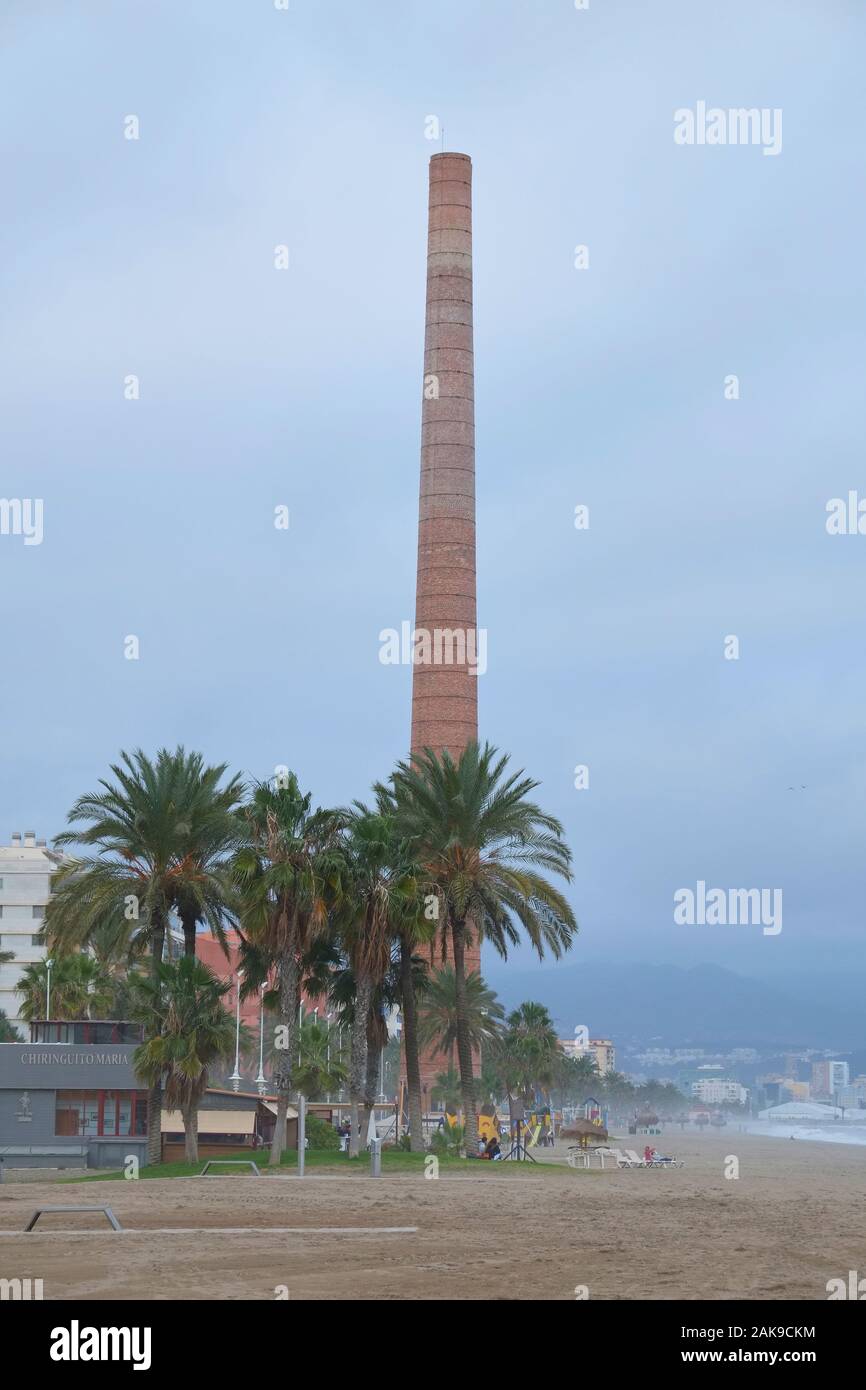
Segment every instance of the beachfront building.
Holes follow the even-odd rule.
[[[866,1109],[866,1075],[861,1075],[854,1078],[848,1086],[841,1088],[837,1096],[837,1103],[847,1108]]]
[[[132,1056],[142,1034],[138,1025],[116,1021],[48,1021],[29,1024],[29,1042],[0,1044],[0,1163],[8,1168],[29,1167],[120,1168],[131,1155],[143,1165],[147,1158],[147,1092],[133,1071]]]
[[[199,1104],[197,1120],[199,1158],[204,1159],[219,1159],[227,1154],[248,1152],[255,1162],[257,1154],[269,1147],[273,1134],[277,1110],[277,1097],[258,1094],[249,1090],[233,1091],[218,1087],[208,1087]],[[185,1158],[185,1136],[181,1112],[163,1109],[161,1117],[162,1157],[164,1162],[182,1162]],[[298,1111],[290,1105],[287,1111],[286,1149],[297,1149]]]
[[[840,1091],[848,1087],[849,1083],[849,1063],[835,1060],[823,1060],[812,1064],[812,1095],[817,1099],[834,1099]]]
[[[615,1048],[613,1043],[610,1039],[600,1038],[590,1038],[584,1044],[573,1038],[559,1040],[561,1048],[567,1056],[577,1059],[589,1055],[594,1061],[599,1075],[603,1076],[615,1070]]]
[[[734,1079],[714,1077],[696,1080],[691,1083],[691,1094],[705,1104],[747,1104],[749,1097],[749,1090]]]
[[[10,845],[0,845],[0,951],[13,954],[13,959],[0,967],[0,1010],[4,1011],[10,1023],[17,1028],[22,1038],[28,1036],[28,1026],[20,1017],[21,996],[15,988],[25,967],[44,959],[46,953],[41,931],[46,905],[51,895],[50,876],[63,861],[63,857],[48,848],[44,839],[37,839],[34,831],[13,832]]]

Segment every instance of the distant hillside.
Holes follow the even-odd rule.
[[[866,1011],[835,999],[825,990],[818,1002],[807,996],[804,987],[780,989],[711,964],[685,969],[664,965],[600,963],[562,965],[528,972],[486,957],[484,976],[509,1009],[527,998],[545,1003],[557,1021],[561,1036],[570,1036],[576,1024],[585,1023],[594,1036],[612,1036],[620,1046],[655,1042],[663,1046],[757,1047],[795,1045],[843,1049],[866,1048]]]

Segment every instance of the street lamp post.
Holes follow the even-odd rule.
[[[332,1015],[329,1011],[326,1015],[327,1034],[326,1057],[328,1077],[330,1087],[330,1022]],[[330,1103],[331,1097],[329,1088],[327,1095],[327,1102]]]
[[[234,1091],[238,1092],[241,1079],[241,1075],[239,1069],[239,1041],[240,1019],[240,996],[241,980],[243,973],[240,969],[236,972],[236,1044],[235,1067],[230,1079]]]
[[[258,1074],[255,1079],[260,1094],[264,1095],[266,1088],[266,1080],[263,1070],[263,1040],[264,1018],[263,998],[264,992],[267,986],[267,982],[263,982],[260,988],[260,1053]]]
[[[49,959],[46,959],[47,980],[46,995],[46,1022],[50,1021],[50,999],[51,977],[51,971],[53,962]]]

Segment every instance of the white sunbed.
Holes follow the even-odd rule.
[[[571,1167],[589,1169],[593,1167],[593,1160],[597,1157],[599,1169],[605,1169],[605,1156],[615,1157],[612,1150],[606,1147],[597,1147],[593,1149],[585,1149],[578,1145],[569,1145],[568,1152],[568,1162]]]
[[[631,1167],[635,1167],[644,1168],[649,1166],[644,1159],[633,1150],[625,1150],[625,1154],[629,1162]]]
[[[628,1151],[623,1152],[615,1147],[610,1150],[619,1168],[626,1168],[643,1167],[642,1161],[638,1159],[637,1155]]]

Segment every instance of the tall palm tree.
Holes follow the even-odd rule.
[[[209,928],[228,957],[229,951],[225,933],[225,920],[234,905],[230,880],[227,872],[229,855],[239,844],[239,823],[237,813],[245,790],[241,776],[234,776],[224,786],[219,785],[227,770],[227,764],[207,766],[199,753],[185,754],[180,748],[175,755],[178,761],[178,801],[184,807],[185,834],[178,848],[183,870],[179,880],[174,904],[183,930],[185,956],[195,956],[197,930],[199,923]]]
[[[420,866],[416,863],[412,844],[397,839],[399,857],[403,862],[406,881],[414,883],[414,889],[407,896],[397,929],[399,982],[398,997],[402,1020],[401,1048],[406,1073],[410,1146],[411,1152],[424,1152],[423,1103],[418,1025],[418,992],[426,979],[427,964],[418,951],[434,942],[437,932],[436,920],[429,915],[429,905],[421,889]],[[397,807],[392,787],[377,782],[373,787],[378,813],[397,826]]]
[[[411,1152],[425,1152],[425,1143],[423,1124],[423,1111],[418,1012],[418,984],[426,978],[426,966],[415,953],[423,927],[417,916],[401,927],[399,939],[400,1003],[403,1026],[401,1044],[406,1073],[410,1145]]]
[[[111,977],[96,960],[85,954],[75,953],[59,956],[52,964],[50,984],[52,1016],[57,1019],[75,1020],[104,1018],[109,1011],[115,993]],[[23,996],[19,1014],[27,1020],[42,1019],[45,1015],[48,986],[48,969],[46,960],[27,965],[16,987]]]
[[[148,1086],[162,1085],[166,1103],[182,1113],[185,1136],[185,1157],[188,1162],[198,1161],[197,1115],[199,1103],[208,1085],[208,1068],[222,1058],[228,1057],[235,1049],[236,1027],[223,1001],[232,984],[218,979],[204,964],[193,956],[170,962],[160,962],[155,975],[136,975],[130,983],[133,1018],[145,1024],[146,1038],[133,1054],[133,1068]]]
[[[417,902],[417,882],[413,865],[398,835],[394,818],[385,805],[373,812],[358,802],[347,815],[345,887],[338,917],[341,939],[355,983],[350,1074],[351,1130],[348,1154],[356,1158],[360,1148],[360,1110],[369,1094],[367,1064],[370,1042],[380,1052],[384,1043],[381,1020],[371,1016],[376,991],[382,988],[390,967],[392,946]]]
[[[455,763],[446,749],[439,757],[431,748],[398,765],[391,781],[399,809],[400,830],[413,845],[439,898],[441,928],[451,946],[457,1002],[457,1049],[463,1094],[466,1148],[471,1154],[477,1148],[477,1120],[471,1042],[468,1031],[465,956],[466,944],[476,938],[488,938],[503,957],[520,938],[520,928],[540,957],[547,948],[557,958],[570,947],[577,925],[570,904],[541,871],[552,872],[571,882],[571,853],[563,838],[563,825],[528,798],[538,783],[520,773],[506,775],[508,760],[487,743],[482,749],[472,741]]]
[[[302,793],[294,773],[270,783],[258,783],[241,813],[243,842],[232,857],[231,873],[238,892],[237,908],[242,930],[261,972],[275,971],[279,1020],[278,1048],[273,1076],[277,1097],[277,1115],[269,1162],[277,1166],[286,1143],[286,1118],[296,1058],[301,962],[315,936],[326,929],[332,904],[339,899],[343,862],[339,844],[340,819],[335,811],[311,808],[311,795]]]
[[[447,965],[430,975],[419,1000],[419,1037],[422,1047],[431,1049],[433,1055],[442,1054],[448,1057],[449,1065],[453,1065],[458,1030],[457,1017],[457,984],[454,968]],[[505,1012],[494,991],[487,986],[478,972],[473,971],[466,975],[466,1025],[472,1050],[477,1051],[497,1039]]]
[[[93,937],[110,922],[133,924],[132,943],[150,949],[152,975],[156,978],[164,953],[171,912],[182,905],[194,903],[196,911],[215,926],[214,879],[207,871],[212,862],[197,844],[196,835],[208,842],[217,812],[206,812],[205,806],[216,800],[221,817],[237,796],[236,778],[225,791],[226,805],[215,788],[226,767],[206,768],[200,755],[162,748],[152,760],[139,749],[130,754],[124,752],[110,770],[114,780],[101,779],[98,790],[77,799],[67,818],[72,828],[57,837],[56,846],[80,846],[96,853],[67,860],[52,877],[53,895],[45,911],[44,932],[52,952],[76,951],[89,946]],[[161,1098],[159,1085],[152,1086],[148,1099],[149,1161],[160,1162]]]

